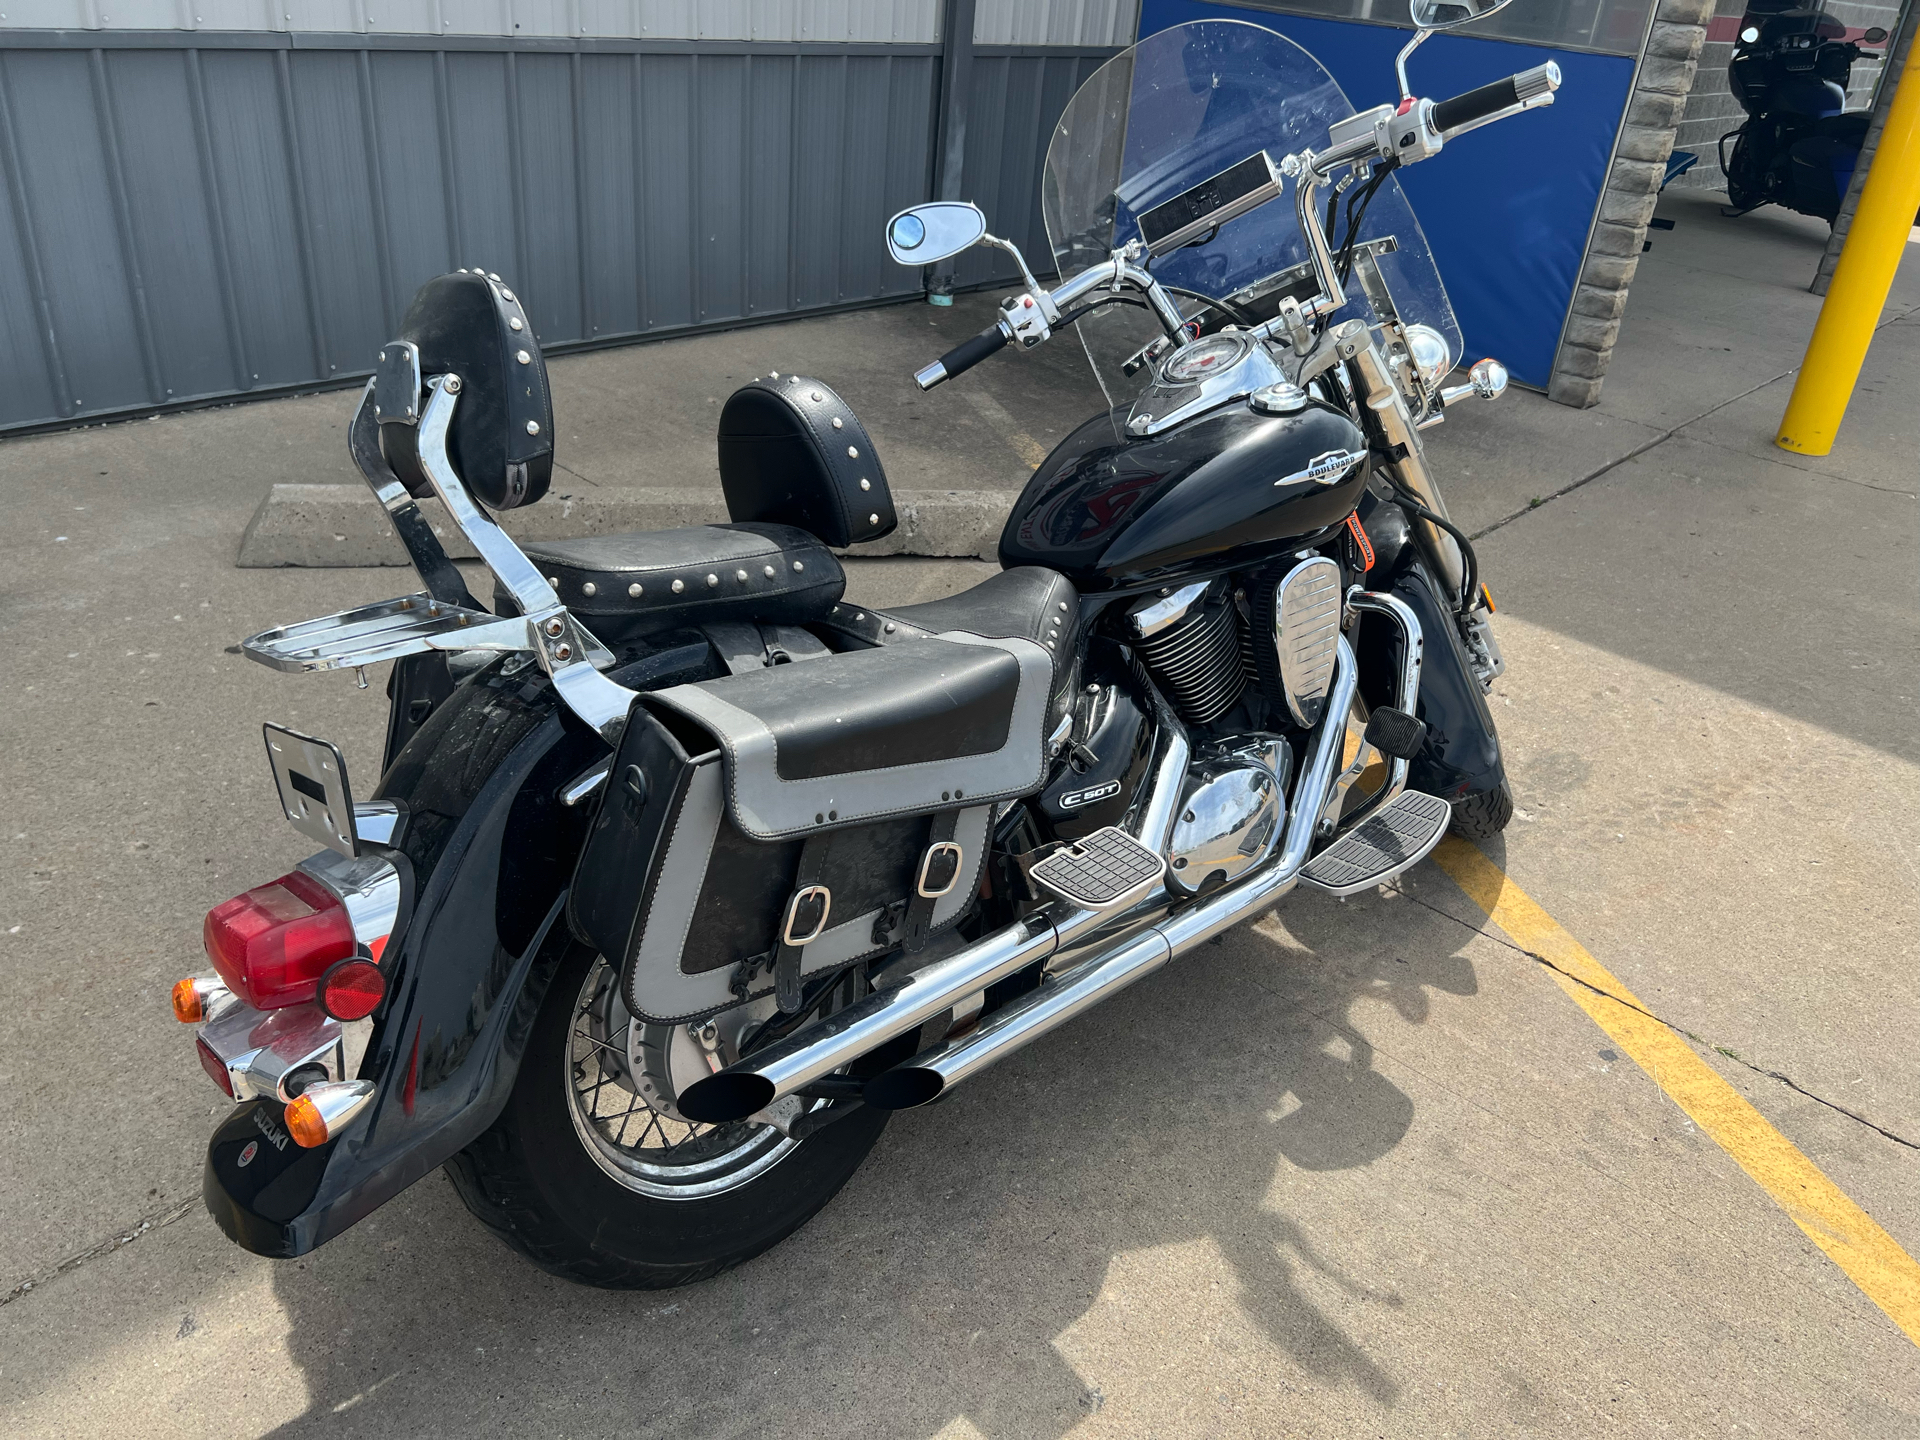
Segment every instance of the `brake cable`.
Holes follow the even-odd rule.
[[[1345,237],[1337,253],[1336,263],[1342,287],[1350,280],[1354,263],[1353,248],[1370,203],[1387,176],[1400,165],[1399,157],[1395,157],[1379,162],[1367,183],[1349,197],[1346,210],[1347,224]]]
[[[1460,548],[1464,564],[1463,591],[1459,608],[1462,615],[1470,615],[1480,594],[1477,556],[1469,539],[1459,527],[1421,502],[1388,471],[1386,476],[1402,506],[1417,517],[1425,520],[1448,533]]]

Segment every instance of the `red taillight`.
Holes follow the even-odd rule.
[[[197,1038],[196,1043],[196,1053],[203,1067],[209,1075],[231,1098],[234,1094],[232,1079],[225,1064],[212,1049],[204,1038]]]
[[[359,1020],[372,1013],[384,996],[387,982],[377,966],[365,958],[352,958],[335,963],[322,978],[319,989],[321,1005],[331,1017],[344,1021]]]
[[[329,889],[301,871],[296,871],[215,907],[206,917],[203,934],[206,951],[223,981],[244,1003],[256,1009],[273,1009],[313,1000],[320,978],[332,964],[355,954],[355,937],[345,905]]]

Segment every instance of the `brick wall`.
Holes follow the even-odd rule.
[[[1735,48],[1734,39],[1707,39],[1699,56],[1696,78],[1675,137],[1674,148],[1699,153],[1700,160],[1693,170],[1674,183],[1678,187],[1724,190],[1725,182],[1717,157],[1718,137],[1737,127],[1745,116],[1728,88],[1727,69]],[[1834,19],[1852,28],[1863,29],[1877,25],[1892,33],[1898,22],[1899,3],[1879,3],[1875,0],[1829,0],[1824,9]],[[1848,109],[1867,109],[1880,68],[1877,62],[1862,61],[1853,68],[1848,96]],[[1710,26],[1711,35],[1731,27],[1745,12],[1745,0],[1716,0],[1715,17],[1724,23]]]
[[[1714,0],[1660,0],[1627,110],[1549,386],[1550,399],[1579,408],[1597,403],[1675,134],[1695,81],[1695,68]]]

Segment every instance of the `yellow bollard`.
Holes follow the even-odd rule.
[[[1920,78],[1915,61],[1920,45],[1911,47],[1828,293],[1821,309],[1775,443],[1784,450],[1818,456],[1830,453],[1913,227],[1920,202]]]

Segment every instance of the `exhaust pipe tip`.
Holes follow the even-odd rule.
[[[718,1124],[745,1119],[762,1110],[776,1098],[773,1082],[754,1072],[731,1073],[723,1071],[700,1080],[679,1093],[675,1106],[686,1119],[702,1123]]]
[[[945,1079],[934,1069],[907,1064],[882,1073],[868,1081],[863,1092],[863,1099],[868,1106],[884,1110],[902,1110],[925,1105],[939,1098],[945,1089]]]

